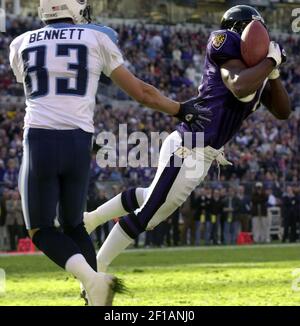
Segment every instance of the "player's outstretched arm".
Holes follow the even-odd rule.
[[[281,81],[279,71],[275,79],[270,79],[265,88],[262,95],[262,102],[267,108],[277,119],[282,120],[286,120],[290,117],[291,111],[291,105],[289,97],[287,91]]]
[[[172,100],[168,98],[162,94],[154,87],[144,82],[137,78],[129,71],[123,66],[120,66],[112,72],[110,77],[116,85],[120,87],[123,90],[131,97],[138,102],[148,107],[174,116],[178,114],[180,109],[180,103]]]
[[[123,66],[118,66],[112,73],[110,77],[117,86],[118,86],[134,99],[138,102],[152,109],[166,113],[175,117],[191,126],[193,131],[195,127],[199,131],[203,131],[207,122],[210,122],[211,113],[209,109],[203,108],[198,105],[200,100],[201,99],[196,98],[183,103],[176,102],[168,98],[162,94],[154,87],[144,82],[137,78]]]

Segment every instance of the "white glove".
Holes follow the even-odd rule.
[[[280,73],[279,69],[275,68],[270,74],[268,77],[269,80],[274,80],[279,78],[280,77]]]
[[[270,41],[269,52],[266,58],[270,58],[274,60],[276,68],[280,66],[282,62],[283,59],[282,50],[279,44],[273,41],[271,43]]]

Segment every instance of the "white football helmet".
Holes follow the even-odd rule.
[[[40,0],[39,15],[43,22],[48,21],[67,18],[72,19],[74,23],[78,24],[86,22],[90,22],[90,7],[88,4],[88,0]]]

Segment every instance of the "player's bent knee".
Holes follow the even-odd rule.
[[[143,188],[143,196],[144,202],[146,200],[149,190],[149,186],[148,188]]]
[[[136,238],[142,233],[146,230],[146,225],[144,225],[144,223],[140,221],[138,216],[133,213],[120,220],[119,224],[121,227],[130,238],[134,239]]]
[[[182,205],[186,199],[181,198],[177,196],[172,197],[174,198],[169,198],[164,206],[160,208],[158,212],[153,216],[146,227],[146,231],[150,231],[152,230],[161,223],[174,213],[178,208],[182,206]]]
[[[165,215],[163,217],[159,216],[161,217],[154,217],[149,223],[146,227],[145,230],[147,231],[151,231],[153,230],[164,221],[173,213],[169,213],[171,214]]]
[[[146,231],[150,231],[152,230],[164,221],[175,212],[178,207],[174,205],[174,206],[167,208],[169,209],[159,211],[157,214],[155,214],[149,222],[147,226],[145,227]]]
[[[31,229],[33,230],[29,230],[28,233],[30,238],[33,239],[34,235],[41,229]]]

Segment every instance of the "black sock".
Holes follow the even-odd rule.
[[[131,213],[133,212],[140,207],[137,199],[136,192],[136,188],[133,188],[123,192],[121,195],[121,200],[123,207],[126,211],[126,212]]]
[[[35,233],[32,240],[35,245],[39,249],[49,258],[58,265],[64,269],[68,260],[73,256],[77,254],[81,254],[80,249],[71,238],[54,228],[44,228],[46,229],[41,229]]]
[[[135,239],[142,233],[146,230],[146,225],[143,226],[139,219],[139,217],[133,213],[129,215],[120,220],[119,224],[123,230],[130,238]]]
[[[84,226],[84,224],[81,224],[74,228],[70,227],[63,227],[64,233],[72,239],[77,245],[80,249],[82,254],[85,258],[89,265],[96,271],[97,271],[97,264],[95,248],[94,249],[93,243]]]

